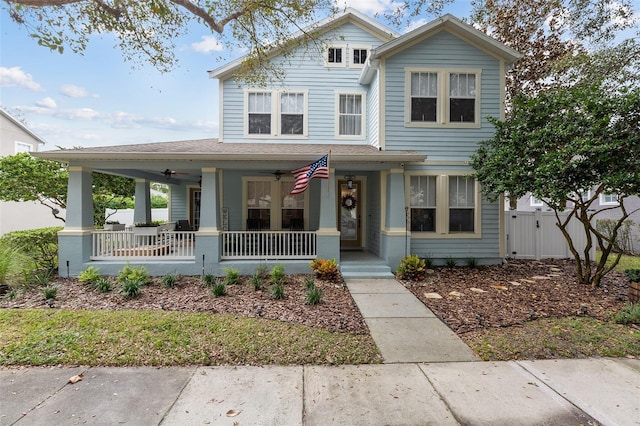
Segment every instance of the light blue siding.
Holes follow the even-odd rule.
[[[223,84],[224,105],[222,115],[224,135],[221,136],[225,142],[236,142],[249,141],[259,143],[267,142],[316,143],[340,143],[351,144],[358,143],[367,144],[367,140],[359,141],[348,140],[342,141],[335,141],[335,103],[336,91],[366,91],[367,88],[357,84],[362,68],[334,67],[325,67],[322,54],[316,45],[308,49],[300,48],[291,58],[275,58],[274,62],[283,64],[286,69],[286,75],[282,84],[267,88],[271,90],[308,90],[308,138],[295,139],[287,138],[254,139],[244,137],[244,88],[232,79],[225,80]],[[322,36],[322,40],[333,40],[336,45],[344,45],[348,51],[343,53],[346,59],[351,45],[376,47],[382,41],[355,25],[349,23]]]
[[[477,143],[492,136],[495,128],[487,121],[486,116],[499,117],[501,105],[500,96],[500,66],[498,60],[455,36],[443,31],[422,42],[404,50],[386,60],[385,76],[386,82],[385,90],[386,102],[386,150],[413,150],[426,153],[431,160],[466,161],[477,148]],[[405,127],[405,69],[409,67],[464,68],[481,69],[481,128],[466,128],[462,129],[448,128],[427,128]]]

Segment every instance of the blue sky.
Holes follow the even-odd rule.
[[[45,140],[46,144],[43,150],[52,150],[59,146],[68,148],[77,146],[88,147],[218,137],[218,102],[217,81],[208,78],[207,71],[218,67],[238,57],[237,53],[224,51],[222,44],[216,44],[215,37],[204,27],[193,27],[189,36],[176,41],[179,64],[172,72],[162,74],[150,66],[145,65],[132,69],[132,64],[124,61],[111,34],[92,38],[84,57],[68,51],[61,55],[39,46],[28,35],[27,31],[11,21],[3,8],[0,13],[0,105],[18,118],[24,119],[28,127]],[[348,4],[371,16],[391,4],[393,0],[348,0]],[[457,1],[445,10],[461,18],[468,16],[471,7],[470,1]],[[427,22],[433,18],[425,16],[417,19],[412,26]]]

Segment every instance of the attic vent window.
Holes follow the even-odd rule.
[[[365,64],[367,57],[367,49],[353,49],[353,64]]]
[[[342,64],[343,62],[342,53],[342,48],[334,47],[330,47],[328,50],[328,63],[333,64]]]

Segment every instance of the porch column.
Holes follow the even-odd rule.
[[[405,194],[405,190],[404,169],[390,169],[386,176],[386,193],[385,220],[381,241],[381,254],[391,268],[395,270],[400,263],[401,259],[408,253],[410,239],[407,232],[406,225]]]
[[[151,212],[150,187],[149,181],[142,179],[136,179],[134,212],[134,223],[150,223],[152,219]]]
[[[58,233],[59,255],[59,276],[76,276],[86,268],[86,264],[90,261],[92,246],[92,232],[94,228],[91,169],[79,166],[68,166],[68,172],[69,176],[68,183],[66,217],[65,228]]]
[[[218,170],[214,167],[202,168],[201,195],[200,226],[196,236],[196,245],[195,249],[196,257],[196,262],[202,265],[203,273],[217,273],[219,268],[220,254],[220,241],[219,218]]]
[[[317,237],[317,257],[323,259],[330,259],[335,258],[339,263],[340,259],[340,233],[337,229],[336,186],[335,169],[331,168],[328,180],[320,180],[320,207],[319,228],[316,233]]]

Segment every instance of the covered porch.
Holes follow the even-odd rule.
[[[307,273],[309,261],[315,258],[340,259],[341,248],[368,250],[394,268],[406,251],[407,243],[404,189],[404,163],[423,161],[426,156],[404,151],[385,152],[368,145],[355,145],[247,144],[241,143],[227,144],[210,139],[201,140],[40,152],[39,157],[68,162],[69,178],[66,227],[59,234],[59,275],[76,276],[90,265],[97,267],[103,275],[115,275],[125,265],[144,265],[151,275],[177,274],[196,275],[207,273],[221,275],[228,266],[252,274],[259,263],[284,264],[288,273]],[[93,224],[91,175],[93,171],[131,177],[136,181],[134,223],[151,223],[150,182],[165,182],[170,186],[169,223],[188,222],[188,228],[167,227],[143,236],[130,223],[124,231],[97,230]],[[290,172],[315,161],[330,150],[331,154],[329,179],[313,179],[307,191],[294,197],[289,194],[295,181]]]

